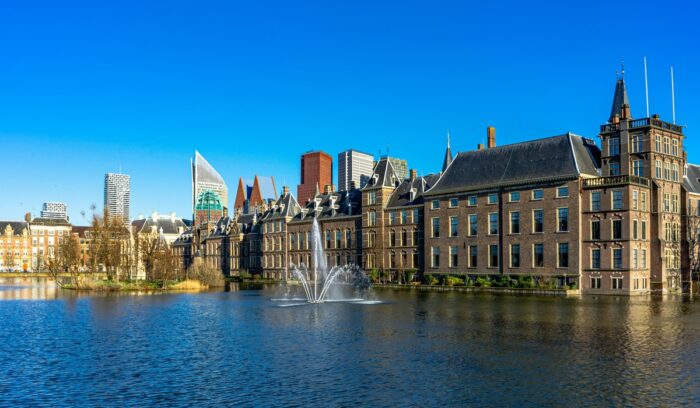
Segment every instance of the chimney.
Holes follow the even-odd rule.
[[[30,221],[31,223],[31,214],[32,213],[29,212],[25,213],[25,221],[29,223]]]
[[[351,180],[350,185],[350,189],[353,190],[357,188],[357,182],[355,180]]]
[[[289,187],[287,186],[283,186],[283,196],[285,196],[289,194]]]
[[[171,212],[170,215],[170,219],[172,221],[170,222],[174,224],[176,220],[176,214],[175,212]]]
[[[629,104],[623,104],[622,107],[622,119],[631,119],[631,112]]]
[[[410,172],[410,179],[411,181],[415,181],[417,178],[417,170],[415,169],[411,169]]]
[[[488,128],[487,126],[487,145],[489,149],[496,147],[496,129],[493,127],[489,126]]]
[[[324,194],[329,194],[333,192],[334,190],[334,186],[332,185],[325,185],[324,188]]]
[[[481,143],[480,142],[477,146],[477,150],[482,151],[480,150],[484,150],[484,145]]]

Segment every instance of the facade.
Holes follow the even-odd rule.
[[[194,209],[194,224],[198,226],[216,223],[220,218],[226,215],[226,211],[225,207],[220,200],[220,196],[215,192],[211,190],[204,190],[198,197]]]
[[[202,216],[206,216],[206,222],[216,222],[221,216],[214,218],[209,218],[209,215],[216,216],[216,212],[201,213],[197,217],[197,206],[201,204],[210,204],[217,201],[221,207],[222,212],[228,208],[228,190],[225,181],[220,175],[204,158],[197,150],[191,162],[192,178],[192,206],[193,220],[195,224],[203,223]],[[201,211],[209,211],[205,209]],[[202,197],[206,194],[207,197]]]
[[[301,212],[301,208],[287,187],[285,186],[281,195],[272,205],[270,209],[261,216],[262,246],[263,250],[262,261],[262,265],[263,277],[277,279],[289,279],[290,275],[289,252],[291,248],[290,238],[288,230],[288,223],[293,220],[295,216]]]
[[[30,271],[32,267],[32,246],[30,226],[28,222],[22,221],[0,221],[0,271],[16,272],[23,271]]]
[[[364,187],[372,173],[374,165],[374,156],[352,149],[350,149],[338,154],[338,191],[346,191],[351,189],[353,184],[358,188]]]
[[[361,191],[354,188],[347,191],[334,191],[329,186],[324,192],[315,194],[287,224],[287,256],[289,265],[294,265],[298,267],[305,267],[310,271],[319,266],[330,268],[343,265],[360,264],[362,249],[362,224]],[[314,218],[318,223],[320,236],[326,259],[314,259],[313,250],[314,246],[312,233]]]
[[[367,272],[393,282],[408,282],[427,278],[425,274],[469,277],[472,281],[528,279],[546,286],[577,290],[584,294],[628,295],[675,292],[692,287],[700,276],[700,167],[686,162],[683,128],[661,120],[658,115],[633,120],[623,77],[616,84],[610,118],[600,128],[600,146],[593,140],[569,133],[497,147],[495,127],[487,127],[487,144],[453,156],[448,142],[440,173],[418,177],[414,169],[403,177],[405,162],[384,156],[376,163],[364,187],[335,192],[333,186],[314,183],[309,197],[297,203],[285,187],[283,194],[258,213],[236,215],[226,235],[228,246],[212,245],[205,251],[226,254],[231,274],[240,273],[289,280],[292,264],[314,269],[311,232],[315,219],[318,223],[328,266],[357,263]],[[180,237],[197,236],[191,230]],[[302,181],[308,168],[302,165]],[[192,253],[200,251],[194,244]]]
[[[119,217],[127,223],[130,219],[130,176],[125,174],[105,173],[104,192],[104,205],[105,213],[112,217]]]
[[[72,226],[66,219],[37,217],[30,222],[30,227],[32,238],[32,243],[31,254],[32,258],[31,267],[33,271],[42,271],[47,267],[48,263],[58,256],[60,245],[71,236],[72,230]]]
[[[68,220],[67,213],[67,207],[65,203],[59,202],[45,202],[42,206],[41,214],[41,218],[62,219]]]
[[[305,152],[301,157],[301,163],[300,167],[301,171],[300,177],[301,183],[297,188],[297,201],[303,205],[314,196],[317,191],[333,184],[332,163],[332,158],[327,153],[320,151]]]

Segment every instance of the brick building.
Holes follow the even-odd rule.
[[[308,200],[314,197],[316,192],[325,188],[325,186],[331,186],[333,183],[333,169],[331,156],[322,151],[313,151],[305,153],[301,157],[301,172],[300,177],[301,183],[297,188],[297,199],[300,204],[305,205]]]

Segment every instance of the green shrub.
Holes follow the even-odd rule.
[[[439,279],[435,278],[432,274],[426,274],[425,277],[426,284],[431,285],[437,285],[439,281],[437,280]]]
[[[463,286],[464,284],[464,280],[454,276],[447,276],[446,278],[446,282],[447,286]]]
[[[491,285],[491,281],[490,281],[486,278],[480,276],[476,278],[475,286],[480,287],[490,287]]]

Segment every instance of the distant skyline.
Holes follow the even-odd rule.
[[[677,124],[685,125],[689,162],[700,163],[700,145],[693,142],[700,119],[700,58],[695,18],[700,8],[693,2],[590,2],[576,6],[555,2],[451,2],[379,1],[327,2],[124,2],[114,3],[30,1],[3,5],[0,15],[0,90],[0,132],[4,169],[0,219],[22,219],[27,210],[38,216],[45,201],[65,202],[73,224],[88,224],[79,213],[102,206],[104,174],[120,171],[131,176],[131,217],[156,211],[192,217],[190,158],[198,149],[232,188],[241,176],[247,180],[258,174],[273,176],[280,191],[285,184],[294,192],[299,181],[299,156],[308,150],[323,150],[332,156],[337,184],[337,153],[352,148],[378,156],[380,151],[405,160],[422,175],[441,170],[448,128],[453,152],[470,150],[485,142],[486,126],[495,126],[499,145],[571,132],[597,140],[598,127],[609,117],[617,71],[623,59],[632,113],[635,118],[645,117],[643,57],[648,57],[650,110],[671,122],[670,66],[674,65]]]

